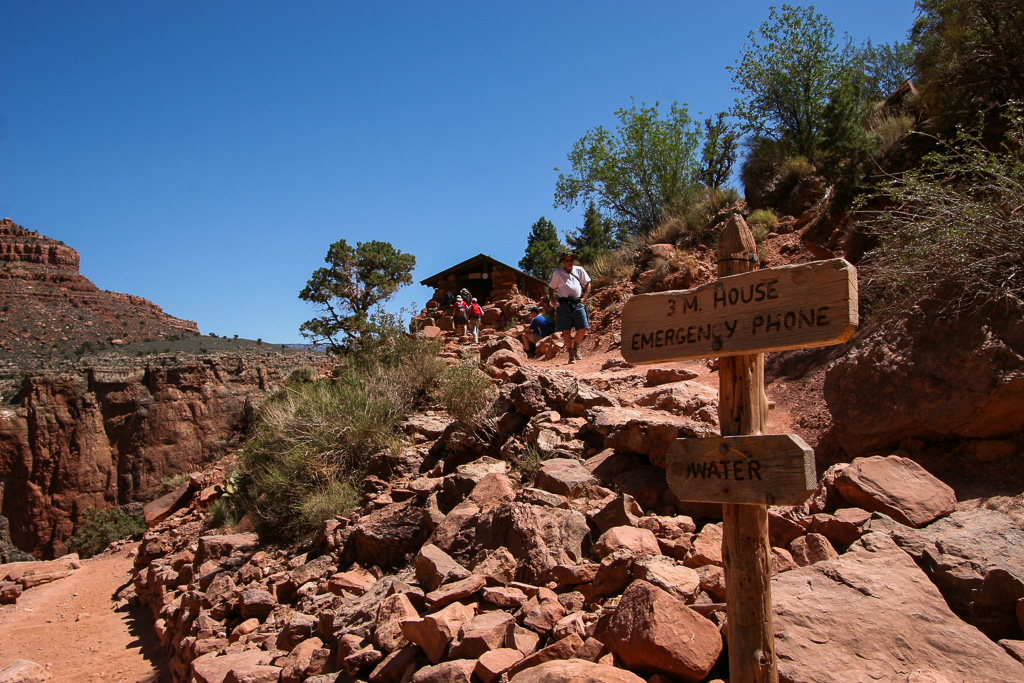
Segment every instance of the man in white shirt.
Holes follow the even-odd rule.
[[[589,327],[584,303],[590,291],[591,279],[582,266],[576,266],[573,253],[565,253],[561,259],[562,267],[554,272],[548,285],[558,297],[558,306],[556,310],[556,331],[562,332],[564,343],[569,353],[568,363],[573,364],[579,357],[578,347],[583,340]]]

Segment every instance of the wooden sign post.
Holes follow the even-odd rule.
[[[668,483],[680,499],[723,503],[723,560],[726,582],[730,682],[735,683],[778,683],[773,633],[770,582],[771,571],[767,505],[802,503],[816,485],[812,450],[796,435],[763,435],[769,409],[764,390],[764,351],[810,347],[841,343],[852,336],[858,325],[857,281],[855,267],[841,259],[757,271],[757,247],[744,219],[735,215],[723,230],[718,249],[719,281],[696,289],[635,296],[624,307],[622,317],[622,347],[625,360],[637,363],[719,357],[719,416],[722,439],[680,439],[668,450]]]

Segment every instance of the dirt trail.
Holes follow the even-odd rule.
[[[27,659],[46,667],[55,683],[163,683],[171,678],[161,674],[162,661],[148,612],[145,608],[118,607],[117,592],[128,583],[134,545],[128,545],[106,554],[83,561],[81,568],[66,578],[26,590],[14,605],[0,606],[0,670],[16,659]]]
[[[779,395],[777,387],[767,386],[766,391],[770,407],[765,433],[772,434],[798,433],[811,443],[816,441],[817,433],[812,430],[804,429],[799,420],[790,410],[802,402],[807,403],[811,398],[796,391],[796,387],[791,387],[793,395],[785,394]],[[592,348],[592,342],[588,341],[584,343],[585,352],[576,364],[568,364],[566,354],[562,352],[552,360],[528,359],[528,364],[539,369],[570,372],[585,376],[600,374],[612,377],[617,371],[610,370],[602,372],[603,365],[610,360],[623,360],[620,350],[597,350]],[[677,368],[689,370],[697,373],[696,381],[717,391],[719,387],[719,374],[709,369],[708,363],[703,360],[658,362],[656,366],[662,368]],[[618,371],[625,374],[646,372],[649,366],[632,366],[627,370]],[[638,390],[625,392],[625,396],[634,398],[638,395],[650,391],[650,386]]]

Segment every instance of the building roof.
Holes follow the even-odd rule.
[[[441,280],[446,279],[449,274],[455,273],[457,276],[459,272],[472,271],[480,266],[497,265],[514,272],[523,277],[540,284],[542,286],[546,287],[548,283],[520,270],[481,253],[468,259],[445,270],[430,276],[420,282],[421,285],[437,288]]]

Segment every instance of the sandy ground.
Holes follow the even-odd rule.
[[[118,607],[117,592],[128,583],[133,560],[130,554],[133,544],[84,561],[81,568],[66,578],[26,590],[14,605],[0,605],[0,670],[16,659],[27,659],[43,666],[51,673],[53,682],[163,683],[171,678],[160,674],[162,661],[148,612],[144,607]]]

